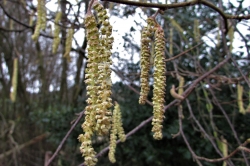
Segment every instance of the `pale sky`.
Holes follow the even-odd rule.
[[[141,12],[141,8],[137,8],[136,10],[137,10],[135,14],[131,15],[127,18],[119,18],[114,16],[110,16],[110,22],[113,27],[113,35],[115,39],[114,45],[113,48],[113,52],[119,52],[121,57],[130,59],[131,55],[123,48],[123,45],[124,41],[122,37],[125,33],[129,33],[132,25],[137,30],[133,32],[133,38],[134,42],[138,44],[140,46],[141,27],[136,26],[134,22],[135,19],[138,22],[143,26],[147,25],[146,24],[145,21],[140,19],[140,17],[138,13],[141,13],[141,16],[145,18],[146,20],[146,16]],[[234,44],[233,42],[234,47],[233,52],[236,52],[243,49],[243,50],[246,48],[239,49],[237,46],[242,45],[239,34],[235,33],[234,36]],[[74,36],[77,41],[78,44],[81,45],[83,41],[84,37],[84,31],[85,30],[81,29],[76,32]],[[51,11],[56,12],[57,10],[57,0],[50,0],[46,5],[47,8]],[[211,38],[216,39],[217,32],[217,28],[206,34],[207,35]],[[247,31],[246,32],[247,27],[241,24],[237,26],[244,35],[246,35]],[[237,0],[223,0],[223,2],[227,4],[229,1],[235,5],[235,6],[239,6]],[[214,47],[213,43],[205,36],[201,38],[212,47]],[[250,0],[244,0],[243,5],[243,7],[247,8],[247,6],[250,10]],[[139,53],[135,53],[137,54],[133,57],[133,62],[135,63],[139,61]],[[77,9],[74,5],[78,4],[76,0],[68,0],[72,3],[74,11],[78,10]],[[112,82],[120,81],[119,80],[119,79],[113,72],[112,74]],[[74,78],[74,75],[69,75],[68,78],[69,84],[69,86],[71,81],[71,84]],[[81,9],[81,13],[82,17],[84,17],[85,13],[84,5]],[[77,47],[75,42],[73,42],[72,45],[75,49]],[[116,65],[118,60],[113,58],[114,65],[115,63]],[[160,2],[164,3],[167,1],[165,0],[160,0]],[[250,25],[250,23],[249,19],[246,23],[246,24]],[[75,57],[77,56],[72,53],[71,52],[71,56]],[[36,5],[37,1],[33,1],[34,5]],[[79,20],[80,22],[84,22],[83,21],[80,17]],[[72,64],[70,64],[73,68],[75,65],[71,63]],[[36,91],[33,87],[31,91]],[[168,3],[172,3],[169,0],[168,1]],[[53,23],[50,23],[52,26],[53,28]],[[153,2],[157,2],[158,1],[154,0]],[[53,88],[52,86],[51,91]]]

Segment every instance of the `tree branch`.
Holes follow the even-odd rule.
[[[69,136],[70,134],[78,123],[84,114],[85,110],[84,109],[81,113],[80,111],[78,118],[75,120],[73,125],[72,125],[70,129],[65,136],[61,142],[52,156],[46,164],[45,162],[45,166],[49,166],[58,153],[61,149],[65,142]]]
[[[49,134],[50,133],[45,133],[43,134],[42,134],[34,138],[27,142],[22,144],[19,146],[8,151],[1,154],[0,155],[0,159],[2,159],[7,156],[13,153],[14,151],[19,150],[20,150],[26,147],[42,140],[48,136]]]
[[[142,7],[158,8],[161,10],[165,10],[175,8],[179,8],[184,7],[198,5],[196,4],[201,4],[210,8],[214,10],[219,13],[222,17],[224,21],[225,26],[225,30],[224,33],[227,33],[228,30],[227,19],[236,19],[240,20],[245,19],[250,19],[250,14],[248,15],[238,16],[240,15],[232,15],[224,13],[221,9],[217,7],[213,4],[205,0],[196,0],[185,2],[176,3],[170,4],[147,3],[134,1],[122,0],[101,0],[104,1],[112,2],[116,3],[130,5]]]
[[[197,4],[202,4],[210,8],[211,8],[217,12],[225,19],[250,19],[250,14],[248,15],[238,16],[240,15],[233,15],[225,14],[221,9],[217,7],[213,4],[205,0],[196,0],[185,2],[176,3],[170,4],[165,4],[151,3],[147,3],[135,1],[121,0],[100,0],[102,1],[106,1],[116,3],[129,5],[141,7],[160,8],[158,9],[165,10],[175,8],[187,7],[188,6],[193,6]]]

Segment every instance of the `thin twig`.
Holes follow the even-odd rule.
[[[42,134],[34,138],[27,142],[20,145],[19,146],[12,149],[1,154],[0,155],[0,159],[2,159],[7,156],[11,154],[17,150],[20,150],[28,146],[38,142],[44,139],[45,138],[49,135],[49,133],[45,133],[43,134]]]
[[[193,49],[197,47],[201,44],[204,42],[202,42],[194,46],[189,49],[184,51],[177,55],[168,59],[165,59],[165,62],[171,61],[178,58],[183,55],[184,55]]]
[[[240,73],[244,79],[246,83],[247,83],[249,88],[250,88],[250,82],[246,76],[244,75],[242,71],[239,67],[237,63],[231,55],[231,59],[234,65]]]
[[[214,159],[209,159],[204,157],[196,156],[197,159],[202,160],[213,163],[216,162],[218,162],[226,160],[230,158],[238,152],[238,151],[243,150],[249,153],[250,153],[250,149],[249,149],[245,147],[240,146],[237,148],[227,156],[222,158]]]
[[[213,139],[212,139],[204,129],[196,118],[193,113],[192,108],[188,99],[186,99],[186,101],[190,115],[197,125],[201,131],[210,142],[214,148],[217,153],[222,157],[223,157],[223,155],[219,149],[218,148],[216,144]],[[227,162],[231,162],[227,164],[234,166],[232,165],[234,165],[228,158],[228,161],[226,159],[226,163]]]
[[[199,83],[201,81],[217,70],[221,67],[226,63],[229,61],[230,57],[228,55],[226,58],[213,68],[207,72],[202,75],[193,82],[188,89],[187,88],[183,94],[184,98],[186,95],[186,98]]]
[[[91,9],[94,2],[95,1],[97,0],[91,0],[88,7],[87,14],[91,14]]]
[[[192,155],[192,156],[195,160],[199,166],[202,166],[201,162],[197,159],[197,156],[191,147],[182,129],[182,118],[183,116],[182,109],[178,109],[178,115],[179,127],[179,131],[181,135],[189,150]]]
[[[236,31],[240,36],[244,42],[245,44],[245,48],[248,55],[247,54],[248,60],[250,60],[250,49],[247,43],[248,43],[248,41],[243,35],[239,29],[238,29],[236,25],[235,28]]]
[[[75,121],[73,125],[72,125],[70,129],[65,136],[61,142],[52,156],[49,160],[49,161],[44,165],[49,166],[58,153],[61,149],[65,142],[69,136],[70,134],[78,123],[84,114],[85,110],[81,111],[83,112],[80,112],[78,117]]]

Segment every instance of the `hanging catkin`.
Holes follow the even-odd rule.
[[[173,55],[173,28],[170,28],[169,37],[169,53],[172,58]]]
[[[166,75],[165,77],[166,68],[164,60],[165,45],[165,41],[164,32],[163,30],[160,26],[156,28],[155,35],[155,49],[154,70],[154,83],[153,88],[154,86],[153,93],[153,113],[152,126],[153,124],[152,132],[154,133],[153,137],[158,140],[162,139],[162,124],[164,117],[164,107],[165,97]]]
[[[199,21],[200,20],[196,19],[194,21],[194,38],[197,43],[200,42],[200,32],[199,25]]]
[[[86,15],[84,23],[85,25],[88,43],[88,58],[86,71],[85,78],[85,82],[87,85],[87,94],[88,98],[86,101],[88,105],[85,110],[85,120],[82,126],[84,133],[78,137],[81,143],[80,150],[83,155],[85,159],[85,165],[91,166],[96,164],[98,158],[94,158],[96,153],[92,147],[91,137],[95,133],[99,135],[104,135],[108,134],[111,127],[111,121],[112,113],[109,109],[112,107],[111,90],[111,71],[110,66],[112,63],[111,57],[111,53],[112,45],[114,40],[112,36],[112,27],[109,23],[107,13],[103,6],[99,2],[95,1],[93,5],[94,10],[97,12],[97,18],[101,26],[100,33],[99,31],[96,20],[92,13],[89,11]]]
[[[95,129],[96,130],[98,134],[104,135],[108,134],[109,130],[111,126],[111,116],[112,114],[110,108],[112,107],[112,103],[111,94],[112,94],[111,89],[112,82],[111,81],[111,71],[110,67],[112,63],[111,57],[111,53],[112,45],[114,40],[112,36],[111,37],[112,31],[112,27],[108,21],[109,17],[107,15],[106,9],[97,1],[95,1],[93,5],[94,10],[97,12],[97,17],[99,22],[102,25],[100,31],[101,31],[99,39],[99,49],[98,53],[99,53],[97,61],[98,71],[97,79],[99,84],[98,91],[96,91],[98,96],[96,108],[96,116],[95,116],[97,123]],[[95,80],[96,82],[96,77]]]
[[[72,47],[72,42],[74,33],[74,29],[73,28],[69,28],[71,29],[68,29],[68,31],[65,44],[65,50],[64,57],[69,61],[67,62],[71,62],[70,52]]]
[[[18,75],[18,58],[14,58],[13,67],[12,82],[12,91],[10,95],[10,98],[12,102],[15,102],[16,100],[17,87]]]
[[[233,25],[231,25],[228,32],[230,44],[230,49],[229,47],[230,53],[233,49],[233,45],[234,37],[234,29]],[[232,24],[232,23],[231,22],[231,24]]]
[[[119,104],[116,101],[115,106],[113,113],[112,122],[112,127],[110,137],[110,145],[109,152],[108,157],[109,155],[109,160],[113,163],[117,162],[116,161],[115,156],[115,152],[116,146],[117,134],[119,137],[121,142],[123,142],[127,139],[126,138],[123,127],[122,126],[121,112]]]
[[[150,48],[150,44],[149,44],[151,40],[150,37],[152,37],[153,31],[154,33],[155,22],[153,18],[151,17],[150,16],[147,20],[147,26],[142,30],[141,39],[141,57],[140,62],[141,72],[140,76],[141,84],[141,88],[139,102],[141,104],[145,104],[149,90],[150,90],[149,85],[149,79],[150,61],[151,55]]]
[[[243,92],[243,88],[238,82],[237,87],[237,96],[239,111],[240,113],[245,114],[246,113],[246,109],[245,111],[242,98]]]
[[[32,34],[32,39],[35,41],[37,41],[40,33],[41,28],[42,29],[44,30],[46,27],[46,13],[45,0],[38,0],[37,3],[37,21],[36,26],[34,32],[33,36]]]
[[[94,129],[96,125],[96,121],[95,119],[96,113],[95,108],[96,110],[96,104],[97,98],[96,91],[98,91],[98,87],[96,86],[95,77],[96,77],[98,72],[98,68],[96,62],[95,62],[99,46],[99,42],[98,41],[99,35],[97,25],[95,19],[95,17],[91,14],[87,14],[85,18],[84,24],[85,24],[88,43],[88,60],[86,72],[86,76],[85,74],[86,79],[85,81],[87,85],[87,93],[88,97],[87,101],[88,105],[85,109],[85,120],[83,124],[82,123],[82,128],[84,132],[84,134],[80,134],[78,138],[81,143],[80,150],[80,151],[84,157],[85,161],[84,164],[88,166],[94,166],[97,162],[97,158],[95,158],[96,153],[93,148],[91,139],[94,133]]]
[[[57,12],[55,20],[54,28],[54,32],[53,37],[54,37],[52,47],[52,53],[55,54],[57,52],[59,44],[60,44],[60,36],[59,38],[60,31],[60,27],[59,23],[61,19],[62,15],[62,12],[58,11],[60,12]]]

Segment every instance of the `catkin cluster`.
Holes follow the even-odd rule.
[[[98,23],[102,26],[100,30],[98,28],[97,21],[93,14],[90,12],[87,13],[84,22],[86,30],[86,34],[88,42],[88,58],[86,71],[85,78],[85,82],[87,85],[87,94],[88,98],[86,101],[88,105],[85,110],[85,120],[82,126],[84,133],[78,137],[81,143],[80,150],[84,156],[86,165],[95,165],[97,161],[95,157],[95,152],[92,146],[91,138],[95,132],[99,135],[104,135],[108,134],[111,127],[111,119],[112,113],[109,109],[112,107],[111,90],[111,72],[110,65],[112,64],[111,55],[112,44],[114,40],[111,35],[112,31],[112,28],[108,20],[107,12],[104,8],[100,3],[95,1],[93,5],[93,9],[97,12]]]
[[[149,59],[151,58],[150,55],[151,55],[150,50],[150,44],[151,38],[153,34],[155,25],[156,24],[153,18],[151,17],[150,16],[147,20],[147,26],[142,30],[141,39],[141,57],[140,61],[141,71],[140,77],[141,83],[141,88],[139,102],[141,104],[145,104],[149,90],[150,90],[148,80],[149,82],[149,77],[150,63]]]
[[[37,41],[38,38],[40,33],[40,30],[44,30],[46,27],[46,13],[45,0],[38,0],[37,7],[37,21],[34,33],[32,36],[32,39],[35,41]]]
[[[120,107],[118,103],[116,103],[115,106],[112,119],[112,127],[110,137],[110,145],[109,152],[108,157],[109,155],[109,160],[113,163],[115,163],[116,162],[115,155],[116,144],[117,136],[118,135],[121,142],[124,142],[126,140],[126,136],[124,132],[124,130],[122,126],[121,114]]]
[[[150,61],[151,57],[154,61],[153,63],[154,67],[154,72],[153,77],[154,75],[153,96],[153,113],[152,126],[153,124],[152,132],[154,133],[153,137],[158,140],[162,138],[162,123],[164,118],[165,86],[165,82],[166,78],[165,74],[166,70],[165,63],[164,59],[165,59],[164,55],[165,49],[165,41],[164,32],[162,28],[157,23],[153,17],[149,17],[147,20],[147,27],[144,28],[142,32],[141,41],[141,89],[139,101],[140,104],[145,104],[149,90],[149,79]],[[150,47],[151,38],[154,33],[154,45]],[[151,55],[151,49],[154,50],[154,55]]]
[[[153,113],[154,115],[152,121],[153,129],[152,127],[152,132],[154,132],[154,133],[153,137],[158,140],[162,139],[162,124],[164,117],[165,88],[166,84],[165,85],[166,78],[165,74],[166,70],[165,62],[164,61],[165,41],[164,33],[163,29],[159,26],[158,26],[155,32],[155,49],[154,70],[154,83],[153,88],[154,86],[153,93]]]

